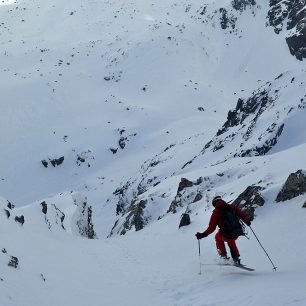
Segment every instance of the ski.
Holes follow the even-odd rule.
[[[224,263],[223,264],[221,263],[217,265],[226,266],[231,266],[236,267],[249,271],[255,271],[255,269],[251,268],[248,267],[242,264],[238,264]]]

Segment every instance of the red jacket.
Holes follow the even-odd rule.
[[[208,227],[203,233],[205,237],[209,235],[214,232],[217,226],[221,229],[220,230],[221,234],[223,230],[222,228],[222,224],[221,215],[219,208],[221,208],[221,209],[227,205],[228,205],[226,202],[221,199],[216,201],[215,208],[212,213],[209,223]],[[242,221],[248,225],[250,225],[250,219],[235,205],[230,205],[230,207],[234,210],[236,214]]]

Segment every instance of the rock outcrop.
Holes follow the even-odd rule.
[[[296,172],[290,174],[282,188],[276,198],[276,202],[282,202],[288,200],[289,200],[305,193],[306,193],[306,172],[300,169]]]
[[[234,201],[234,203],[247,214],[250,218],[252,221],[255,217],[255,212],[256,208],[264,205],[265,201],[260,192],[264,190],[264,188],[260,186],[248,186]]]
[[[188,204],[193,203],[202,199],[202,194],[197,191],[193,190],[186,190],[191,187],[200,185],[203,181],[200,177],[196,182],[192,182],[185,178],[181,178],[177,191],[177,193],[174,199],[171,203],[169,208],[166,213],[176,213],[178,208],[181,207],[186,207]]]
[[[274,27],[274,31],[278,34],[283,31],[287,31],[286,36],[286,40],[291,54],[299,60],[303,60],[306,56],[306,5],[305,1],[297,0],[270,0],[270,9],[268,13],[268,19],[269,25]]]
[[[132,203],[128,208],[123,218],[124,221],[121,223],[119,223],[119,219],[116,221],[113,227],[109,236],[113,235],[115,233],[122,235],[125,235],[127,231],[132,230],[130,229],[135,229],[135,231],[138,231],[144,228],[144,226],[148,223],[149,219],[149,218],[145,213],[145,209],[147,204],[147,200],[141,200],[138,202]]]

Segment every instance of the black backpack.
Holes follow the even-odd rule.
[[[241,222],[239,217],[236,214],[234,210],[231,206],[227,204],[225,207],[219,208],[221,218],[222,230],[222,235],[226,238],[230,239],[234,239],[238,237],[239,236],[245,235],[243,226]]]

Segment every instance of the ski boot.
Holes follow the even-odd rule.
[[[239,256],[235,257],[233,257],[233,261],[235,265],[241,265],[241,261]]]
[[[228,262],[230,258],[226,255],[228,254],[222,253],[220,254],[219,254],[221,262],[226,263]]]

